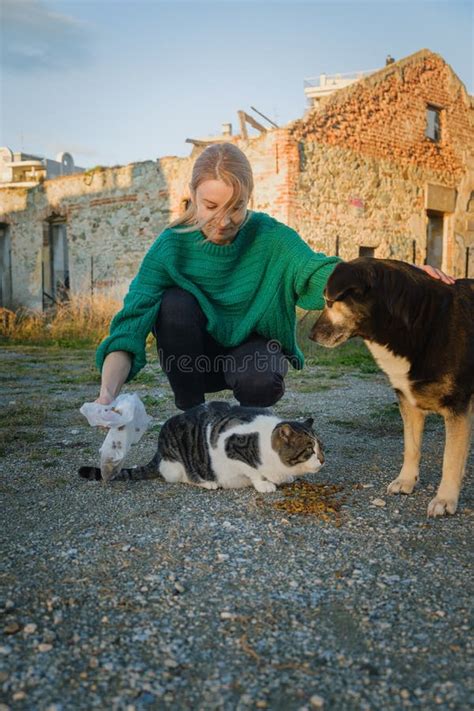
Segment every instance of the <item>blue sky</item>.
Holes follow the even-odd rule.
[[[219,134],[223,122],[231,121],[237,133],[237,110],[254,106],[281,125],[302,115],[306,105],[302,80],[320,73],[342,73],[383,67],[387,53],[399,59],[426,47],[441,54],[472,93],[473,89],[473,3],[454,0],[383,0],[339,2],[272,0],[165,1],[139,0],[0,0],[2,10],[1,101],[0,145],[50,157],[69,149],[79,166],[124,164],[169,155],[188,155],[191,149],[184,139]]]

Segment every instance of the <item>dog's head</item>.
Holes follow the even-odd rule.
[[[369,260],[353,260],[355,261],[339,263],[330,276],[324,291],[325,307],[320,317],[311,331],[310,338],[327,347],[335,347],[353,336],[358,335],[361,324],[367,319],[368,311],[367,297],[373,282],[372,270]]]
[[[370,258],[359,258],[351,261],[338,264],[328,280],[324,293],[326,305],[320,317],[311,331],[310,338],[327,347],[334,347],[356,335],[371,339],[378,322],[388,326],[387,321],[395,320],[400,324],[409,325],[410,313],[408,301],[421,281],[429,281],[429,277],[410,265],[392,260],[381,260]]]

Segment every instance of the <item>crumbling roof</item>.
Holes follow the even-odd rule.
[[[293,128],[296,130],[304,125],[312,116],[332,110],[339,104],[343,103],[349,99],[354,92],[360,91],[361,88],[366,88],[374,87],[385,81],[388,77],[398,74],[403,80],[403,74],[406,67],[427,59],[435,59],[443,63],[449,71],[453,78],[459,85],[464,95],[466,102],[472,107],[474,107],[474,97],[469,94],[464,84],[459,78],[449,64],[444,60],[442,56],[427,49],[421,49],[415,53],[392,63],[371,74],[370,74],[347,86],[336,90],[328,96],[319,99],[317,106],[309,110],[305,116],[289,124],[287,128]]]

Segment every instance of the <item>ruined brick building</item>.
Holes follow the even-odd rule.
[[[474,104],[461,81],[440,56],[423,49],[323,98],[304,117],[281,128],[263,130],[256,137],[224,135],[221,139],[236,142],[246,153],[253,167],[256,187],[250,208],[266,211],[296,229],[313,248],[348,259],[363,254],[437,265],[457,276],[474,275]],[[42,182],[34,187],[0,186],[0,305],[42,308],[67,290],[90,292],[113,288],[123,293],[152,241],[182,209],[192,164],[201,147],[197,144],[189,158],[168,157],[117,167],[95,169]]]

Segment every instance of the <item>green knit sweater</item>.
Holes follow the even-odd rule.
[[[121,349],[132,354],[132,366],[127,380],[131,380],[146,363],[145,347],[146,339],[155,322],[164,290],[175,285],[194,294],[207,319],[207,330],[222,346],[231,347],[239,345],[253,332],[280,342],[283,352],[292,357],[291,362],[298,370],[304,365],[304,357],[296,342],[296,305],[306,309],[320,309],[324,306],[323,290],[327,280],[339,260],[313,251],[295,231],[265,213],[251,211],[231,244],[220,245],[207,241],[201,231],[179,233],[169,227],[158,237],[145,256],[137,275],[132,281],[122,309],[112,320],[110,334],[99,346],[95,360],[100,371],[106,354]]]

